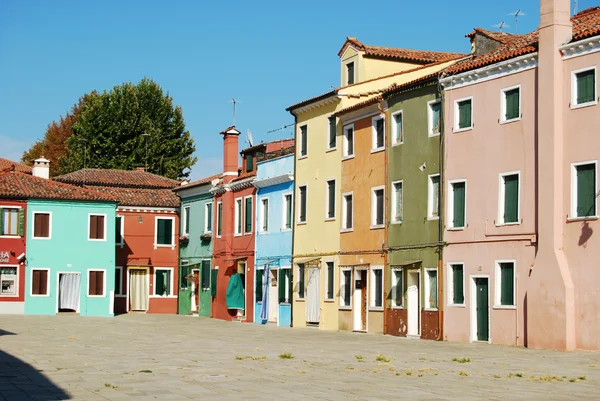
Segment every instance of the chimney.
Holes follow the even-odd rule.
[[[241,133],[233,125],[220,133],[223,137],[224,142],[223,147],[223,183],[227,184],[228,183],[238,176],[238,138]]]
[[[146,170],[147,169],[143,166],[136,166],[135,169],[135,171],[140,171],[145,172]]]
[[[34,165],[32,169],[32,175],[38,177],[42,178],[49,179],[49,166],[50,162],[49,160],[44,158],[44,156],[41,156],[41,157],[35,160],[34,161]]]

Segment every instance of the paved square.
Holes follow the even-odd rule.
[[[380,335],[257,326],[188,316],[130,315],[113,318],[90,318],[74,316],[0,316],[0,400],[48,400],[65,399],[88,400],[191,400],[381,400],[404,399],[440,400],[496,400],[519,399],[523,400],[600,399],[600,353],[540,351],[483,344],[447,343],[406,339]],[[292,355],[291,359],[279,358],[287,351]]]

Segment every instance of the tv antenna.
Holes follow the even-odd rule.
[[[502,29],[506,27],[506,28],[511,27],[503,21],[497,24],[491,26],[498,29],[501,33],[502,31]]]
[[[248,129],[247,132],[247,141],[250,147],[254,146],[253,145],[253,140],[252,135],[250,129]]]
[[[507,15],[516,17],[515,18],[516,24],[515,34],[516,32],[518,35],[518,20],[520,16],[526,16],[526,14],[519,9],[517,11],[509,13]]]
[[[231,98],[233,99],[229,102],[233,103],[233,126],[237,125],[236,124],[236,107],[237,103],[242,103],[234,98]]]

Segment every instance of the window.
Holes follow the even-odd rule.
[[[438,305],[437,298],[438,300],[438,292],[437,285],[438,287],[437,276],[437,270],[433,269],[426,269],[425,280],[425,309],[437,309]]]
[[[174,246],[174,234],[173,230],[174,218],[164,218],[156,217],[156,221],[155,244],[158,246]]]
[[[89,217],[89,233],[88,240],[96,240],[105,241],[105,215],[95,215],[91,214]]]
[[[392,307],[397,308],[402,308],[404,299],[403,276],[403,270],[396,268],[397,269],[392,269],[392,273],[391,294]]]
[[[515,263],[512,261],[496,261],[496,275],[495,279],[496,283],[495,288],[495,307],[510,306],[515,306],[515,294],[514,290],[515,284]]]
[[[392,182],[392,219],[392,223],[402,223],[403,219],[403,181]]]
[[[218,205],[217,208],[217,236],[220,237],[221,237],[222,231],[222,202],[219,201],[217,205]]]
[[[264,276],[267,272],[268,275],[268,270],[265,271],[265,270],[261,265],[256,271],[255,295],[257,304],[258,303],[262,303],[263,299],[263,284],[264,280]]]
[[[252,172],[254,168],[254,156],[253,154],[249,154],[247,155],[246,156],[246,172]]]
[[[325,299],[328,300],[333,300],[334,298],[334,263],[333,261],[329,261],[327,262],[326,263],[326,279],[327,277],[326,290]]]
[[[299,132],[300,140],[300,152],[299,156],[302,157],[306,157],[307,155],[307,125],[305,125],[300,127],[300,134]]]
[[[279,270],[278,287],[279,285],[279,303],[290,304],[292,299],[291,272],[291,268],[283,268]]]
[[[122,283],[122,271],[123,271],[122,267],[118,266],[116,266],[115,271],[115,295],[125,295],[123,294]]]
[[[105,286],[105,274],[104,270],[88,270],[88,296],[97,297],[101,297],[105,296],[104,290]]]
[[[385,118],[382,116],[377,116],[372,119],[372,151],[376,151],[384,149],[385,145]]]
[[[371,270],[371,301],[370,306],[374,308],[383,308],[383,271],[382,267],[373,267]]]
[[[209,202],[205,204],[205,221],[204,232],[207,233],[211,233],[212,231],[213,210],[213,202]]]
[[[9,236],[24,236],[24,210],[19,208],[2,208],[0,211],[0,235]]]
[[[449,304],[458,305],[464,305],[464,265],[460,263],[449,264],[449,266],[448,289]]]
[[[283,229],[288,230],[290,230],[292,226],[292,195],[290,194],[285,194],[284,197],[284,225]]]
[[[343,150],[343,156],[348,158],[354,156],[354,128],[353,124],[348,126],[344,127]]]
[[[347,85],[350,85],[355,83],[355,79],[354,62],[350,62],[346,64],[346,71]]]
[[[0,296],[17,296],[18,271],[18,266],[2,266],[0,269],[0,279],[1,289]]]
[[[189,273],[189,260],[181,260],[180,275],[179,273],[180,283],[180,288],[186,290],[188,289],[188,279],[187,277]]]
[[[268,232],[269,226],[268,228],[269,213],[268,209],[269,205],[268,198],[265,198],[261,199],[261,232]]]
[[[439,194],[440,174],[429,175],[428,190],[428,219],[439,219]]]
[[[572,98],[571,102],[572,106],[579,106],[593,104],[597,104],[596,93],[596,68],[594,67],[589,69],[574,71],[572,74]]]
[[[189,234],[190,232],[190,206],[186,206],[183,210],[183,234]]]
[[[404,142],[403,119],[403,114],[402,110],[392,114],[392,133],[393,137],[392,141],[393,145],[401,144]]]
[[[49,296],[49,290],[48,269],[32,269],[31,291],[31,295],[36,296]]]
[[[250,234],[252,233],[253,225],[253,200],[251,196],[245,198],[245,234]]]
[[[303,264],[299,264],[298,267],[298,282],[297,293],[298,299],[304,299],[305,295],[305,265]]]
[[[124,246],[124,216],[120,215],[116,215],[115,230],[115,237],[116,245],[118,245],[122,247]]]
[[[520,109],[520,86],[509,88],[502,90],[502,97],[501,122],[507,122],[519,119],[521,114]]]
[[[450,182],[450,194],[448,208],[448,221],[451,228],[465,228],[466,204],[466,182],[463,181]]]
[[[325,220],[335,219],[335,200],[336,196],[335,185],[335,180],[328,180],[326,183],[326,215]]]
[[[351,307],[352,285],[351,279],[352,275],[352,270],[346,269],[341,270],[340,297],[340,307]]]
[[[307,187],[305,186],[300,186],[299,188],[300,200],[300,204],[298,218],[298,222],[301,223],[306,223],[306,218],[307,218],[306,214],[307,208]]]
[[[514,224],[519,222],[519,173],[509,173],[500,175],[500,203],[499,224]]]
[[[440,134],[441,122],[441,101],[437,100],[428,102],[428,110],[427,108],[428,115],[428,132],[429,136],[436,136]]]
[[[168,296],[172,295],[171,287],[172,279],[173,269],[159,268],[155,268],[154,275],[154,296]]]
[[[382,187],[372,188],[371,212],[372,216],[371,223],[371,228],[378,228],[383,227],[384,223],[384,190]]]
[[[38,212],[34,212],[33,215],[33,238],[36,239],[42,239],[40,238],[51,239],[51,213]]]
[[[327,150],[331,150],[336,148],[337,144],[337,136],[336,138],[337,133],[336,118],[335,116],[332,116],[328,117],[328,139]]]
[[[455,130],[464,130],[472,128],[472,98],[466,98],[468,99],[457,100],[455,103]]]
[[[209,260],[202,260],[201,264],[200,281],[201,288],[206,291],[210,289],[210,283],[211,265],[211,261]]]
[[[342,207],[343,209],[342,213],[343,215],[342,226],[342,230],[352,231],[353,227],[353,193],[347,193],[343,195],[343,203]]]
[[[572,205],[571,216],[576,218],[581,217],[596,217],[596,203],[597,193],[596,174],[597,162],[591,163],[581,163],[572,165],[572,178],[571,176],[572,188],[571,203]]]
[[[235,199],[235,211],[234,209],[235,215],[235,235],[239,235],[238,236],[242,234],[242,198],[239,198]]]

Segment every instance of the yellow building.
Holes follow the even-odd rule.
[[[339,121],[333,116],[336,112],[377,96],[393,85],[399,85],[436,72],[453,63],[463,55],[452,53],[412,50],[365,45],[354,38],[348,38],[339,52],[341,86],[329,92],[293,105],[286,109],[296,118],[295,201],[295,221],[293,247],[293,289],[292,326],[297,327],[313,326],[328,330],[339,330],[340,273],[339,264],[340,249],[341,183],[342,137]]]

